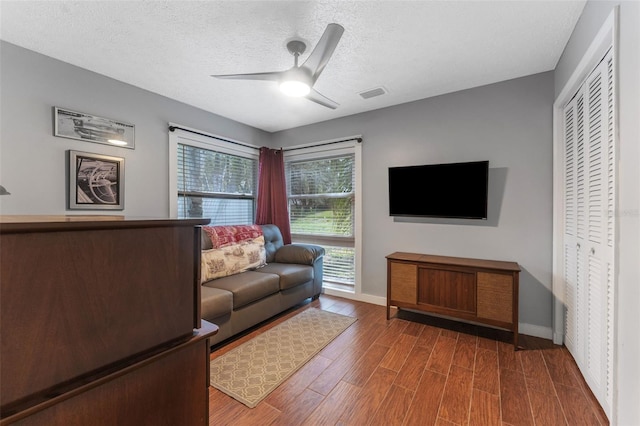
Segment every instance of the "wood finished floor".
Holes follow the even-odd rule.
[[[499,331],[400,311],[400,317],[387,321],[385,307],[323,295],[320,299],[307,304],[212,352],[211,359],[217,357],[305,309],[313,307],[359,318],[356,322],[252,410],[212,387],[209,391],[210,425],[504,425],[605,425],[609,422],[583,379],[573,359],[566,348],[554,345],[547,340],[520,335],[521,350],[514,352],[510,335]]]

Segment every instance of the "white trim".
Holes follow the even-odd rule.
[[[564,204],[564,159],[562,142],[564,138],[563,105],[559,106],[555,101],[553,109],[553,218],[552,226],[553,230],[552,253],[552,286],[553,308],[552,313],[553,343],[558,344],[564,343],[564,300],[565,288],[563,268],[563,244],[564,224],[563,220]]]
[[[546,339],[550,340],[553,336],[553,331],[551,327],[547,327],[531,324],[523,323],[519,323],[519,333],[522,334]]]
[[[618,7],[615,7],[605,21],[584,55],[581,60],[554,102],[554,108],[562,108],[572,97],[586,78],[602,59],[613,43],[616,24]]]
[[[386,298],[384,297],[361,293],[357,294],[341,290],[324,288],[323,293],[328,295],[372,304],[386,307]],[[552,328],[526,323],[519,323],[519,333],[522,334],[547,339],[551,339],[552,335]],[[424,313],[417,311],[411,310],[411,312],[421,313],[427,316],[434,316],[444,318],[451,318],[446,316],[440,316],[436,314]],[[483,327],[492,327],[481,324],[473,323]]]
[[[581,60],[553,104],[553,237],[552,292],[554,299],[552,327],[553,343],[562,344],[564,340],[564,293],[565,289],[563,267],[563,242],[564,184],[563,180],[564,160],[563,151],[564,129],[563,108],[569,102],[584,80],[605,55],[610,46],[614,45],[614,61],[616,56],[615,47],[617,43],[615,39],[617,24],[618,7],[615,7],[605,21]]]
[[[363,228],[363,202],[362,197],[363,193],[362,166],[362,143],[357,143],[354,148],[356,173],[355,178],[355,193],[356,193],[354,210],[355,220],[354,226],[355,242],[354,246],[355,250],[355,295],[360,296],[369,296],[362,293],[362,270]],[[383,303],[386,307],[386,298],[382,298],[384,302]]]
[[[324,288],[322,293],[332,296],[339,297],[347,299],[352,300],[373,304],[381,306],[386,306],[386,298],[363,293],[354,293],[346,291],[341,290]]]
[[[177,155],[178,135],[173,132],[169,131],[169,142],[168,147],[169,151],[168,155],[169,161],[169,218],[177,218],[178,210],[177,178],[178,174],[177,169]]]

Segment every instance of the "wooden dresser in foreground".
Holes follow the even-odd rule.
[[[518,349],[518,294],[520,268],[518,263],[399,252],[387,255],[387,319],[389,319],[391,306],[441,315],[461,320],[503,328],[513,332],[514,349]]]
[[[200,320],[199,305],[200,226],[205,220],[132,219],[119,216],[2,216],[0,220],[0,424],[37,425],[142,425],[208,424],[208,337],[217,332],[217,327]]]

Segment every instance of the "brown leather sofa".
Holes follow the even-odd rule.
[[[203,319],[215,324],[219,327],[219,332],[209,340],[212,346],[229,338],[298,304],[308,298],[317,298],[322,290],[324,249],[319,246],[307,244],[284,244],[279,228],[274,225],[262,225],[265,244],[267,266],[233,275],[215,279],[202,283],[201,294],[201,315]],[[203,247],[206,246],[208,236],[202,231]]]

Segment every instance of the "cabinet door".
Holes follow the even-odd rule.
[[[413,264],[408,264],[396,262],[389,262],[390,274],[390,299],[395,302],[401,302],[415,305],[417,301],[417,265]]]
[[[419,273],[419,282],[418,303],[430,305],[471,314],[475,314],[476,308],[475,273],[464,271],[424,268],[420,268]]]
[[[477,316],[480,318],[493,320],[511,324],[513,321],[513,279],[512,275],[482,272],[477,272]]]

